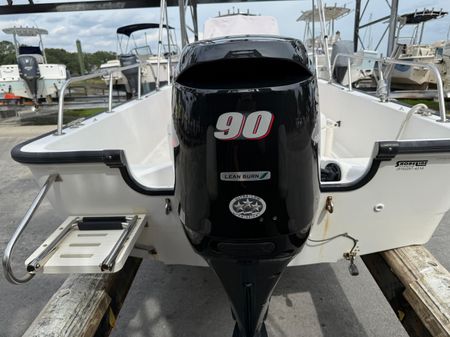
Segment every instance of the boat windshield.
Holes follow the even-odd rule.
[[[150,56],[154,55],[150,47],[150,46],[146,45],[148,46],[143,46],[137,47],[133,49],[133,53],[137,55],[138,56]]]

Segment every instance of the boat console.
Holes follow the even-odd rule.
[[[247,36],[203,41],[188,46],[181,55],[179,73],[174,85],[174,103],[173,122],[176,133],[175,148],[175,197],[178,202],[178,213],[190,243],[217,273],[230,299],[236,324],[233,337],[266,337],[264,322],[272,292],[284,269],[306,241],[318,203],[319,191],[318,154],[319,126],[316,97],[316,84],[304,46],[296,39],[261,36]]]

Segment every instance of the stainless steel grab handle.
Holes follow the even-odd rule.
[[[137,63],[127,66],[120,67],[116,67],[109,69],[102,69],[95,73],[71,78],[67,80],[63,85],[60,90],[58,106],[58,113],[57,130],[55,134],[58,136],[63,134],[63,126],[64,106],[65,92],[70,84],[86,80],[100,77],[105,76],[109,77],[108,110],[110,113],[112,109],[112,92],[113,84],[112,86],[113,75],[112,77],[113,72],[127,70],[137,68],[141,71],[141,63]]]
[[[338,53],[335,57],[331,68],[332,74],[336,66],[337,59],[341,57],[344,58],[360,60],[371,60],[380,64],[399,65],[404,65],[414,67],[428,68],[433,74],[435,78],[437,87],[439,106],[440,120],[437,122],[447,122],[444,91],[442,78],[440,74],[439,70],[435,64],[427,63],[421,63],[408,61],[404,61],[383,57],[380,58],[361,55]],[[332,76],[328,81],[331,84],[333,81]],[[382,70],[380,66],[380,73],[382,73]],[[388,92],[390,92],[390,88],[388,88]],[[348,71],[350,72],[350,68]]]
[[[37,209],[41,203],[52,184],[56,181],[60,180],[59,174],[53,174],[48,177],[46,181],[33,201],[31,205],[17,227],[13,235],[7,245],[4,253],[2,261],[4,274],[5,278],[12,284],[19,284],[26,283],[34,277],[34,274],[29,274],[23,277],[18,277],[13,273],[11,265],[11,257],[15,246],[19,238],[27,226],[34,214]]]

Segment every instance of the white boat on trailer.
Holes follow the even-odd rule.
[[[444,90],[447,94],[450,90],[450,80],[449,76],[450,62],[450,41],[440,40],[427,44],[422,41],[425,25],[428,22],[445,17],[449,13],[442,10],[429,10],[425,9],[422,11],[417,11],[399,16],[397,47],[394,57],[400,60],[434,64],[439,68],[444,86]],[[396,65],[392,70],[391,80],[393,88],[402,89],[420,89],[427,90],[431,87],[436,87],[436,79],[429,69],[418,66],[412,66]],[[412,36],[405,41],[400,35],[404,27],[414,27]]]
[[[45,99],[50,100],[58,96],[58,92],[64,84],[68,76],[66,66],[61,64],[48,64],[47,61],[42,36],[49,33],[45,29],[30,27],[13,27],[3,29],[4,33],[12,35],[16,52],[17,64],[5,65],[0,65],[0,93],[11,93],[16,96],[31,99],[37,104],[39,100]],[[31,46],[23,45],[19,42],[18,37],[38,37],[39,41],[37,46]]]
[[[450,168],[450,129],[442,104],[440,116],[431,115],[423,106],[407,107],[315,77],[314,68],[301,42],[295,39],[276,36],[245,35],[213,38],[187,45],[181,55],[178,73],[173,83],[87,120],[75,128],[63,128],[61,117],[56,131],[18,145],[11,152],[15,160],[29,167],[42,189],[8,245],[3,261],[6,277],[15,284],[27,281],[38,272],[55,273],[114,272],[120,269],[135,242],[153,249],[154,257],[165,263],[212,267],[220,278],[230,299],[236,324],[233,337],[267,337],[264,321],[273,289],[286,266],[313,264],[348,259],[351,274],[358,274],[354,261],[355,256],[428,241],[448,208],[450,199],[450,183],[443,178]],[[68,218],[26,262],[29,275],[23,279],[13,275],[9,260],[15,244],[45,194],[58,213]]]

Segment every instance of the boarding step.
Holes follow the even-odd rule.
[[[28,272],[33,273],[40,272],[52,274],[65,273],[111,273],[120,271],[124,265],[144,227],[147,222],[146,214],[135,214],[137,215],[109,216],[69,216],[25,262]]]

